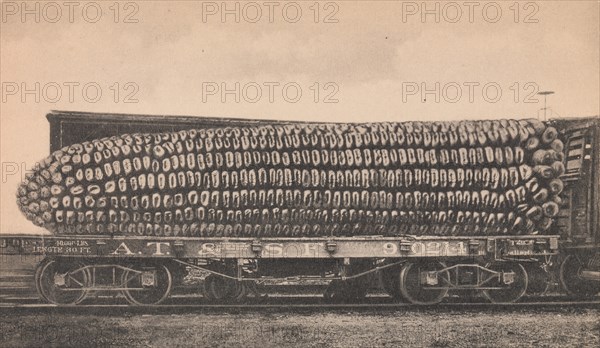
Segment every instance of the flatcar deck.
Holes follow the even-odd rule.
[[[268,258],[312,258],[321,259],[344,258],[409,258],[444,257],[503,257],[548,256],[557,254],[559,236],[551,235],[495,236],[436,237],[426,236],[382,237],[375,236],[355,237],[287,238],[213,238],[175,237],[116,236],[86,236],[82,235],[54,236],[37,235],[33,236],[15,235],[2,235],[0,239],[0,254],[41,255],[71,257],[141,257],[164,258],[217,258],[221,259]]]

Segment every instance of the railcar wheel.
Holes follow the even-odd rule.
[[[268,294],[265,293],[265,290],[262,285],[259,284],[255,281],[247,281],[243,282],[244,291],[244,295],[242,299],[239,300],[246,300],[251,298],[256,300],[260,300],[264,299],[268,297]]]
[[[529,280],[526,270],[521,264],[517,263],[508,262],[506,263],[497,263],[486,266],[490,269],[497,272],[508,273],[514,273],[514,279],[508,285],[503,279],[499,279],[492,282],[491,285],[495,287],[501,287],[501,289],[490,289],[482,291],[483,295],[492,303],[512,303],[518,301],[525,293],[527,289]]]
[[[217,301],[232,300],[232,299],[241,300],[245,297],[246,292],[243,283],[235,280],[215,275],[209,275],[204,282],[203,294],[209,300]]]
[[[40,297],[40,299],[44,301],[45,302],[51,302],[46,296],[42,290],[41,281],[41,277],[42,271],[47,263],[52,261],[48,259],[43,259],[42,261],[38,263],[35,270],[34,281],[37,292]]]
[[[535,263],[526,266],[525,268],[528,276],[527,294],[532,295],[538,296],[543,295],[547,292],[550,286],[551,280],[551,276],[549,272],[539,264]]]
[[[583,265],[579,259],[573,255],[569,255],[562,263],[560,269],[560,282],[569,295],[575,296],[579,298],[588,298],[597,295],[600,291],[600,282],[591,280],[582,279],[580,275]]]
[[[399,279],[400,268],[396,267],[387,268],[379,272],[379,278],[381,285],[388,295],[394,299],[398,301],[404,300],[402,294],[400,290]]]
[[[260,297],[260,293],[258,288],[258,284],[254,281],[250,281],[243,283],[244,285],[244,290],[245,296],[253,295],[254,296]]]
[[[83,262],[77,261],[70,262],[62,260],[43,260],[36,269],[35,280],[36,287],[41,298],[48,302],[59,305],[76,305],[85,299],[88,291],[84,289],[89,286],[90,280],[90,275],[88,270],[83,268],[84,266]]]
[[[250,290],[248,287],[249,285],[243,282],[237,281],[236,282],[236,290],[234,293],[233,300],[237,302],[243,302],[246,298]]]
[[[129,266],[130,270],[123,271],[122,280],[122,284],[128,288],[122,292],[128,302],[135,305],[155,305],[160,303],[168,297],[172,288],[172,276],[170,270],[164,265],[159,264],[155,265],[141,265]]]
[[[426,263],[407,263],[401,268],[399,285],[401,294],[405,299],[414,304],[427,305],[440,303],[448,292],[448,288],[444,283],[444,278],[449,280],[449,274],[447,271],[439,272],[446,267],[443,263],[432,262]],[[431,275],[432,283],[435,279],[436,284],[431,286],[427,285],[423,286],[422,281],[424,278],[428,280]]]
[[[207,276],[202,283],[202,287],[201,288],[202,294],[205,299],[210,301],[215,300],[212,296],[212,292],[208,289],[210,289],[210,285],[209,284],[214,276],[214,275],[210,274],[212,275]]]
[[[239,281],[233,280],[234,284],[234,291],[233,289],[231,296],[227,299],[230,299],[236,302],[242,302],[245,300],[248,293],[249,292],[248,285],[246,282]]]

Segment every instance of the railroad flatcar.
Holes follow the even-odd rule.
[[[377,278],[391,297],[417,304],[436,304],[451,290],[479,291],[493,303],[515,302],[528,291],[535,292],[547,287],[549,266],[560,262],[559,279],[567,293],[580,297],[595,296],[600,290],[600,248],[598,199],[600,163],[600,120],[596,118],[561,119],[544,122],[533,120],[507,120],[349,124],[327,124],[190,117],[54,112],[46,116],[50,123],[51,155],[39,163],[18,189],[17,203],[29,220],[51,231],[45,236],[1,235],[1,254],[34,254],[43,256],[34,278],[41,299],[60,305],[75,305],[97,291],[120,293],[133,305],[154,305],[166,299],[191,268],[210,273],[201,290],[210,301],[241,300],[254,291],[257,282],[294,277],[330,280],[325,296],[331,300],[362,299]]]

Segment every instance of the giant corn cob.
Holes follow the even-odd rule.
[[[57,234],[114,234],[168,236],[247,236],[402,235],[439,235],[530,234],[548,232],[557,213],[563,182],[558,178],[563,172],[563,145],[554,129],[537,120],[495,120],[487,121],[290,125],[217,128],[154,134],[128,134],[68,146],[44,159],[19,187],[17,202],[27,218]]]

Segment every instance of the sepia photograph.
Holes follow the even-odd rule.
[[[13,347],[600,347],[600,0],[498,0],[494,1],[310,0],[281,1],[121,0],[68,1],[0,0],[0,26],[0,346]]]

